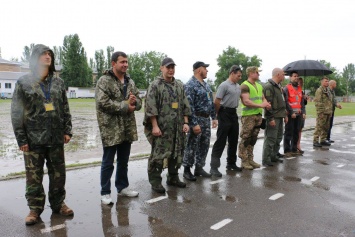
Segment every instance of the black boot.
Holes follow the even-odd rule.
[[[186,183],[183,182],[179,180],[179,177],[178,176],[173,179],[167,179],[166,184],[170,186],[175,186],[180,188],[184,188],[186,187]]]
[[[218,177],[222,177],[222,172],[221,174],[218,170],[218,168],[212,168],[211,166],[210,172],[212,176]]]
[[[234,170],[240,172],[242,171],[242,168],[238,167],[235,163],[228,163],[226,167],[227,170]]]
[[[211,174],[206,172],[202,167],[196,166],[195,168],[194,175],[196,176],[209,177],[213,176]]]
[[[184,171],[183,176],[184,178],[190,181],[195,181],[197,180],[195,176],[191,173],[190,168],[191,167],[184,167]]]

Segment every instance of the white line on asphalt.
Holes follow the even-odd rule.
[[[225,219],[211,226],[210,229],[217,230],[228,224],[234,220],[227,218],[229,219]]]
[[[219,179],[219,180],[209,182],[211,183],[209,184],[214,184],[222,182],[224,182],[224,180],[223,179]]]
[[[54,226],[48,228],[42,229],[41,230],[42,235],[43,233],[47,233],[60,229],[65,228],[65,224],[62,224]]]
[[[288,160],[295,159],[297,157],[287,157],[289,158],[285,158]]]
[[[273,195],[268,199],[271,200],[276,200],[284,196],[284,194],[282,193],[278,193]]]
[[[314,177],[309,181],[314,182],[320,178],[321,177],[316,176]]]
[[[340,165],[336,166],[339,168],[345,167],[344,166],[346,165],[342,164]]]
[[[150,204],[156,202],[160,201],[164,199],[168,198],[167,194],[166,196],[162,196],[155,198],[145,201],[145,202]]]

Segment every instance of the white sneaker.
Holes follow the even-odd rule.
[[[136,197],[140,194],[139,193],[135,191],[129,190],[126,188],[122,189],[118,194],[118,195],[130,197]]]
[[[111,195],[109,194],[105,194],[107,195],[103,195],[102,194],[101,199],[102,204],[108,205],[113,204],[111,197]]]

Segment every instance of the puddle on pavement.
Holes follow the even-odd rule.
[[[316,182],[312,183],[313,186],[327,191],[330,190],[330,186],[327,185],[320,182]]]
[[[329,165],[329,163],[325,160],[317,160],[313,159],[313,162],[316,163],[324,165]]]
[[[235,197],[230,195],[221,195],[220,198],[221,199],[225,201],[233,203],[238,202],[240,201]]]
[[[300,182],[303,180],[301,178],[290,176],[286,176],[282,178],[286,181],[296,182]]]

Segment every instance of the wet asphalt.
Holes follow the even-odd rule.
[[[25,189],[25,178],[0,181],[0,222],[1,236],[170,236],[274,236],[355,236],[355,123],[334,126],[332,139],[336,141],[329,149],[321,148],[314,149],[312,145],[313,131],[303,132],[302,147],[306,154],[285,159],[283,164],[251,171],[244,170],[240,173],[225,170],[225,152],[222,157],[222,165],[220,170],[223,174],[222,178],[198,178],[197,182],[187,181],[187,188],[183,189],[166,186],[165,181],[166,170],[163,174],[163,184],[168,189],[165,196],[153,192],[147,180],[147,159],[131,161],[129,165],[130,188],[141,192],[138,198],[118,197],[113,185],[112,195],[115,204],[108,206],[100,204],[100,167],[91,167],[67,172],[67,196],[66,203],[76,212],[73,218],[65,218],[52,213],[47,200],[45,209],[41,216],[41,221],[33,226],[25,226],[24,219],[28,212],[24,195]],[[259,139],[255,147],[255,160],[260,163],[263,139]],[[48,191],[48,176],[44,176],[44,189]],[[209,170],[210,153],[205,168]],[[180,169],[180,178],[182,179],[182,169]]]

